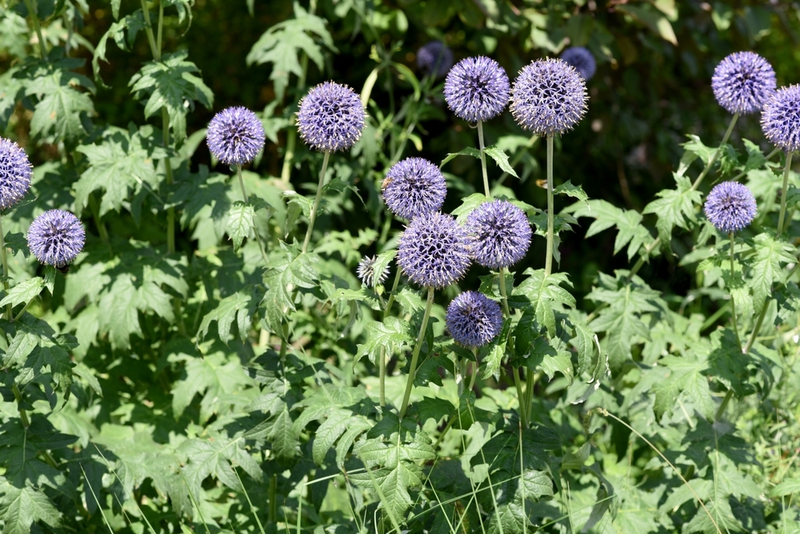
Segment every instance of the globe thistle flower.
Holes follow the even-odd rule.
[[[576,69],[581,76],[587,81],[592,78],[596,71],[596,62],[594,57],[590,51],[584,47],[577,46],[568,48],[561,54],[560,59],[561,59]]]
[[[455,221],[454,217],[438,212],[422,214],[414,218],[400,237],[397,256],[398,264],[412,281],[424,287],[443,288],[462,278],[468,269],[471,262],[471,241],[465,229]]]
[[[211,153],[221,162],[228,165],[241,165],[251,162],[262,149],[265,142],[265,131],[261,122],[254,112],[244,107],[228,107],[214,116],[209,124],[207,132],[207,144]]]
[[[761,122],[762,130],[769,141],[778,147],[788,152],[800,150],[800,85],[791,85],[777,90],[773,97],[767,103],[762,111]]]
[[[30,225],[27,238],[29,249],[42,264],[63,268],[73,261],[83,248],[85,241],[85,231],[80,221],[74,214],[62,210],[54,209],[46,212],[37,217]]]
[[[390,211],[399,217],[410,220],[419,215],[438,211],[444,202],[447,191],[444,176],[436,165],[423,158],[412,157],[404,159],[390,168],[383,183],[382,194],[385,202]]]
[[[546,59],[533,62],[522,69],[514,83],[510,108],[515,120],[522,128],[542,137],[562,134],[572,128],[585,115],[588,97],[584,80],[575,68],[560,59]]]
[[[364,256],[357,267],[357,276],[363,284],[369,287],[376,287],[376,286],[384,283],[389,274],[389,267],[387,266],[378,274],[375,269],[375,265],[377,257]]]
[[[747,114],[761,110],[775,92],[776,88],[776,77],[772,66],[762,57],[752,52],[736,52],[725,57],[716,67],[712,78],[712,90],[719,104],[730,113]]]
[[[509,80],[503,68],[495,61],[487,57],[481,56],[466,58],[451,68],[447,75],[444,88],[445,99],[450,109],[459,117],[470,122],[486,121],[500,114],[507,104],[509,95]]]
[[[32,166],[25,151],[13,141],[0,137],[0,210],[5,210],[20,202],[29,189],[32,175]]]
[[[437,78],[444,76],[451,68],[454,60],[452,51],[441,41],[431,41],[422,46],[417,52],[417,64],[418,68],[427,74],[432,75]]]
[[[736,232],[748,226],[755,217],[757,209],[755,198],[752,193],[745,185],[731,181],[726,181],[715,186],[708,195],[704,207],[704,211],[711,224],[724,233]]]
[[[487,344],[499,334],[503,325],[503,315],[499,304],[479,292],[467,291],[456,297],[449,305],[446,312],[446,322],[447,328],[453,338],[459,345],[469,348],[476,348]]]
[[[466,224],[467,230],[473,240],[473,258],[479,264],[493,269],[497,269],[514,265],[524,257],[531,243],[532,233],[531,227],[526,215],[521,209],[507,201],[495,200],[482,204],[469,214]]]
[[[297,126],[302,139],[310,146],[316,150],[331,152],[349,149],[358,141],[365,125],[365,112],[358,95],[348,86],[329,81],[313,87],[300,101],[297,119]]]

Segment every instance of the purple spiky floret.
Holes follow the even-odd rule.
[[[711,224],[724,233],[736,232],[748,226],[755,217],[757,209],[756,201],[751,191],[744,185],[737,182],[727,181],[716,185],[708,194],[704,207],[704,211]]]
[[[359,96],[348,86],[329,81],[314,87],[301,99],[297,116],[297,126],[302,139],[312,148],[326,152],[332,152],[350,149],[359,139],[365,125],[366,116]]]
[[[447,74],[453,64],[453,53],[445,44],[440,41],[431,41],[422,46],[417,52],[417,64],[418,68],[427,74],[432,74],[436,77],[439,78]]]
[[[567,63],[575,68],[582,77],[587,81],[592,78],[596,71],[596,61],[593,55],[587,48],[578,46],[568,48],[561,54],[560,58]]]
[[[458,344],[468,348],[478,348],[491,342],[502,330],[503,322],[503,315],[499,304],[480,293],[472,291],[467,291],[456,297],[449,305],[446,312],[446,322],[447,328],[453,338]]]
[[[588,98],[585,82],[575,68],[560,59],[547,58],[532,62],[521,70],[513,85],[510,108],[515,120],[522,128],[542,137],[562,134],[570,129],[581,120],[586,111]]]
[[[776,78],[775,73],[770,63],[760,56],[751,51],[733,53],[725,57],[717,66],[712,77],[712,90],[719,104],[730,113],[747,114],[759,111],[775,93],[776,87]]]
[[[254,112],[244,107],[230,107],[221,111],[214,116],[209,124],[207,132],[207,142],[210,152],[221,162],[228,165],[242,165],[253,160],[262,149],[265,142],[265,132],[262,124]]]
[[[29,228],[27,238],[29,249],[41,263],[58,267],[64,267],[73,261],[83,248],[85,241],[85,232],[80,220],[72,213],[58,209],[54,209],[43,213],[32,222]]]
[[[32,172],[32,166],[25,151],[13,141],[0,137],[0,210],[8,209],[21,201],[30,188]]]
[[[374,287],[384,283],[388,276],[390,270],[388,266],[376,277],[375,264],[377,258],[374,256],[364,256],[357,267],[357,276],[365,286]]]
[[[424,287],[443,288],[462,278],[471,264],[471,241],[465,229],[451,216],[436,212],[415,216],[400,237],[397,256],[397,260],[404,273],[414,282]]]
[[[444,202],[447,192],[445,178],[437,166],[423,158],[412,157],[404,159],[391,167],[387,173],[382,190],[383,197],[389,210],[399,217],[410,220],[419,215],[439,211]]]
[[[788,152],[800,150],[800,85],[793,85],[779,89],[766,104],[762,112],[761,121],[762,130],[767,138],[776,146]]]
[[[531,243],[532,233],[531,227],[527,217],[521,209],[507,201],[495,200],[482,204],[468,215],[466,224],[467,230],[473,240],[473,258],[479,264],[493,269],[497,269],[514,265],[524,257]]]
[[[509,90],[509,79],[503,68],[495,60],[482,56],[465,58],[451,68],[445,81],[444,92],[446,102],[455,115],[472,123],[488,120],[500,114],[508,104]]]

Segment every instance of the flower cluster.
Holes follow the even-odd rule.
[[[455,115],[470,122],[486,121],[498,115],[505,109],[509,95],[509,79],[502,67],[496,61],[483,56],[466,58],[451,68],[445,81],[444,92],[446,102]]]
[[[468,291],[461,294],[451,302],[446,311],[446,322],[447,328],[453,338],[458,344],[468,348],[477,348],[487,344],[499,334],[503,325],[503,315],[499,304],[480,293],[472,291]]]
[[[772,66],[762,57],[752,52],[736,52],[724,58],[716,67],[712,79],[712,90],[719,104],[730,113],[747,114],[761,110],[763,106],[773,95],[776,89],[776,77]]]
[[[21,201],[29,189],[32,175],[32,166],[25,151],[14,142],[0,137],[0,210],[8,209]]]
[[[568,48],[561,54],[560,58],[567,63],[575,68],[582,77],[587,81],[592,78],[596,71],[596,62],[594,57],[588,49],[584,47],[577,46]]]
[[[402,160],[390,168],[383,183],[382,194],[385,202],[390,211],[399,217],[410,220],[416,216],[432,212],[438,211],[443,204],[447,193],[445,178],[437,166],[423,158],[412,157]]]
[[[231,107],[225,109],[214,116],[209,124],[207,132],[207,142],[210,152],[221,162],[228,165],[241,165],[252,161],[262,149],[265,142],[265,131],[261,122],[254,112],[244,107]]]
[[[508,267],[520,261],[525,255],[531,243],[532,233],[531,227],[526,215],[521,209],[507,201],[495,200],[482,204],[470,213],[467,219],[466,227],[474,241],[473,252],[473,258],[480,265],[494,269]]]
[[[440,41],[431,41],[420,48],[417,52],[417,64],[418,68],[427,74],[432,75],[437,78],[444,76],[451,68],[454,60],[452,51],[446,45]]]
[[[584,80],[574,68],[562,60],[548,58],[543,60],[537,60],[526,66],[521,70],[513,86],[510,108],[515,120],[522,128],[542,137],[561,134],[572,128],[583,116],[587,108],[588,97]]]
[[[777,90],[773,97],[764,107],[761,118],[762,130],[771,143],[782,149],[789,152],[800,150],[800,85],[794,85]]]
[[[374,287],[384,283],[389,274],[389,270],[388,266],[382,269],[380,273],[376,272],[376,256],[366,256],[358,263],[356,274],[363,284],[369,287]]]
[[[72,213],[57,209],[46,212],[37,217],[30,225],[27,238],[29,249],[41,263],[59,268],[65,267],[74,260],[83,248],[85,241],[85,232],[80,220]]]
[[[755,217],[757,208],[754,196],[747,187],[737,182],[727,181],[716,185],[708,195],[704,207],[704,211],[711,224],[724,233],[736,232],[748,226]]]
[[[415,216],[400,237],[397,256],[397,260],[404,273],[414,282],[424,287],[443,288],[462,278],[466,274],[471,262],[471,241],[465,229],[451,216],[436,212]]]
[[[298,130],[303,140],[314,149],[330,152],[350,149],[359,139],[365,124],[366,116],[359,96],[348,86],[329,81],[313,87],[300,101],[297,119]]]

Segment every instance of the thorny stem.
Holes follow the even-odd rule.
[[[434,291],[434,287],[428,287],[428,292],[426,306],[421,325],[417,341],[413,352],[406,386],[399,417],[402,420],[407,410],[415,376],[419,355],[427,327],[433,303]]]
[[[47,52],[46,43],[43,36],[37,10],[36,7],[31,0],[24,0],[27,10],[31,17],[35,32],[36,32],[39,44],[40,53],[43,60],[47,60]]]
[[[735,273],[735,241],[734,232],[729,232],[730,244],[730,261],[731,283],[733,289]],[[733,326],[733,328],[737,343],[737,347],[741,350],[741,343],[739,335],[737,323],[735,302],[732,290],[730,294],[731,311],[731,315]]]
[[[325,151],[322,166],[319,177],[319,181],[314,203],[311,210],[308,227],[301,253],[306,254],[313,230],[322,193],[324,181],[330,155],[330,151]]]
[[[255,218],[255,213],[253,219],[253,231],[263,260],[266,268],[268,264],[268,259],[266,255],[264,247],[256,227]],[[242,193],[245,204],[249,204],[249,200],[244,183],[243,178],[242,172],[242,168],[241,164],[237,164],[236,166],[239,183]]]
[[[545,272],[545,278],[551,274],[554,249],[554,204],[553,181],[553,135],[548,135],[546,140],[547,150],[547,168],[546,172],[547,176],[547,236]]]
[[[483,129],[482,122],[480,119],[477,123],[477,128],[479,141],[480,155],[481,164],[484,187],[485,194],[487,197],[491,197],[490,189],[489,186],[487,169],[485,155],[485,147]]]
[[[793,152],[787,151],[786,156],[786,160],[784,169],[781,200],[781,204],[777,229],[778,236],[784,232],[784,227],[786,208],[787,204],[788,178],[790,170]]]

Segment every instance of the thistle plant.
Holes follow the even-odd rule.
[[[404,219],[411,220],[417,216],[439,211],[443,204],[447,193],[445,179],[438,167],[429,161],[422,158],[407,158],[392,166],[387,173],[381,189],[382,195],[388,209],[397,216]]]
[[[778,89],[773,96],[764,106],[761,118],[761,126],[765,136],[778,148],[785,152],[785,163],[783,177],[781,204],[777,228],[779,234],[785,231],[785,220],[788,185],[788,179],[793,153],[800,148],[800,84]]]
[[[452,51],[441,41],[430,41],[418,49],[416,56],[417,67],[427,75],[436,78],[440,78],[446,75],[453,65],[454,60]]]
[[[712,79],[712,89],[715,97],[720,105],[729,112],[733,114],[750,114],[760,111],[773,95],[776,89],[776,78],[772,66],[762,57],[752,52],[737,52],[726,57],[716,66]]]
[[[389,273],[388,267],[376,273],[376,256],[365,256],[359,263],[357,267],[357,275],[359,279],[365,286],[373,288],[384,283],[388,277]]]
[[[47,211],[36,218],[31,224],[28,231],[27,240],[31,252],[42,264],[52,266],[61,269],[69,265],[83,249],[85,242],[85,231],[79,219],[73,214],[63,210],[56,209]]]
[[[25,151],[13,141],[0,137],[0,260],[2,264],[3,287],[7,296],[9,290],[8,269],[8,262],[4,231],[2,225],[2,216],[5,211],[17,204],[23,199],[30,187],[32,172],[33,168]],[[11,308],[9,304],[6,310],[6,319],[10,319]]]
[[[587,48],[579,46],[566,48],[561,54],[560,59],[575,68],[581,76],[586,81],[590,80],[594,75],[596,71],[596,61],[593,55]]]

